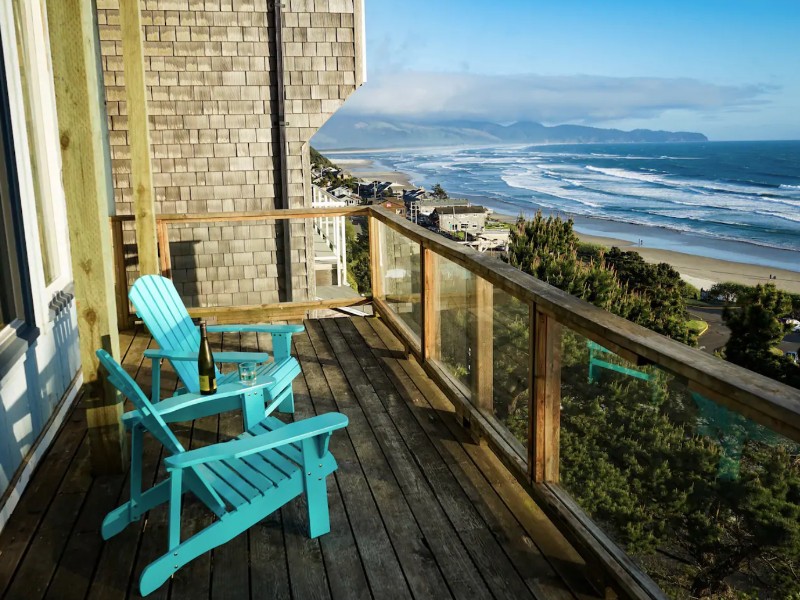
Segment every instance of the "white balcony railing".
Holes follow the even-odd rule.
[[[336,217],[318,217],[313,220],[315,230],[331,253],[317,253],[314,260],[318,263],[326,263],[335,264],[337,286],[347,285],[346,277],[347,261],[347,246],[345,232],[345,216]],[[312,184],[312,208],[331,208],[346,207],[346,202],[337,198],[318,186]]]

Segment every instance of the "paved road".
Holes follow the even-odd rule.
[[[722,307],[689,307],[689,313],[692,319],[700,319],[707,322],[709,326],[708,331],[699,338],[699,348],[711,354],[726,344],[730,336],[730,330],[725,325],[722,320]]]

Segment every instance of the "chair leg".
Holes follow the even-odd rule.
[[[262,389],[252,391],[242,394],[242,401],[245,431],[247,431],[265,419],[265,405],[264,395]]]
[[[140,594],[144,596],[154,591],[162,585],[180,568],[199,556],[229,541],[269,515],[290,500],[293,496],[282,493],[276,493],[258,502],[242,505],[233,512],[228,513],[212,524],[193,536],[185,540],[151,563],[144,569],[140,578]]]
[[[192,560],[218,546],[223,544],[245,530],[250,525],[234,530],[223,519],[211,525],[199,533],[181,543],[151,563],[144,569],[140,578],[140,594],[145,596],[157,589],[167,581],[178,569]]]
[[[278,407],[279,412],[283,413],[294,414],[294,400],[293,391],[290,383],[286,390],[288,391],[283,392],[286,396],[281,402]]]
[[[153,508],[168,501],[170,493],[169,480],[165,480],[143,493],[137,502],[129,501],[108,513],[102,523],[101,532],[103,539],[107,540],[121,532],[132,522],[138,520],[141,515]]]
[[[330,521],[326,482],[327,478],[321,469],[323,458],[327,451],[327,443],[330,433],[324,439],[314,438],[302,440],[304,489],[306,496],[308,511],[309,535],[312,539],[328,533],[330,529]]]
[[[330,520],[326,481],[328,477],[316,478],[311,477],[306,483],[306,496],[308,509],[309,537],[313,539],[330,532]]]

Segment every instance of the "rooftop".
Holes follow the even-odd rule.
[[[471,206],[462,206],[455,205],[435,209],[434,213],[443,215],[460,214],[482,214],[486,213],[486,209],[482,206],[475,205]]]

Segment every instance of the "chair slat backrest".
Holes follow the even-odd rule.
[[[136,382],[131,377],[105,350],[100,349],[95,352],[108,374],[108,381],[132,402],[141,419],[141,425],[152,435],[173,455],[185,452],[183,447]],[[197,484],[201,487],[195,490],[202,501],[212,503],[208,506],[216,511],[216,506],[223,506],[221,499],[201,469],[197,467],[188,468],[196,478]]]
[[[126,397],[131,401],[140,416],[142,425],[155,437],[159,440],[171,454],[179,454],[185,451],[180,443],[150,402],[139,386],[131,377],[113,358],[109,353],[104,350],[100,349],[95,352],[101,363],[108,373],[109,382]]]
[[[199,351],[200,335],[171,280],[158,275],[147,275],[139,278],[132,287],[129,297],[140,317],[161,349],[170,351],[195,352]],[[196,361],[174,361],[172,365],[188,392],[199,392],[199,374]]]

